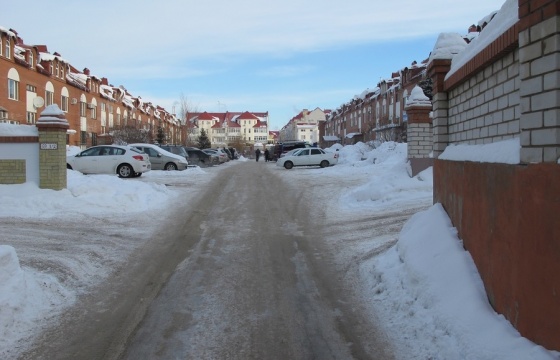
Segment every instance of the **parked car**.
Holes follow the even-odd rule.
[[[189,163],[190,163],[189,159],[188,154],[184,147],[180,145],[159,145],[159,147],[165,150],[174,154],[182,156],[186,158]]]
[[[225,152],[221,151],[217,149],[203,149],[202,151],[208,154],[211,154],[217,156],[220,165],[221,164],[226,162],[230,160],[229,159]]]
[[[233,159],[239,159],[239,154],[235,148],[231,147],[230,146],[229,150],[232,154],[233,155]]]
[[[276,144],[273,152],[271,155],[273,161],[278,159],[282,157],[282,154],[284,154],[290,151],[295,149],[311,147],[311,145],[303,141],[284,141],[284,142]]]
[[[300,151],[302,149],[300,148],[296,148],[294,149],[289,151],[285,153],[283,153],[279,156],[281,157],[294,155],[293,154]]]
[[[152,170],[185,170],[188,166],[188,162],[185,157],[171,153],[154,144],[141,143],[129,144],[147,154],[148,154],[150,162],[151,162]]]
[[[67,159],[67,168],[81,172],[85,174],[116,174],[122,178],[140,177],[143,173],[151,170],[151,164],[148,155],[131,146],[105,145],[91,147],[77,154],[68,156]]]
[[[323,168],[337,164],[339,155],[338,152],[327,152],[322,149],[316,148],[304,148],[296,151],[290,155],[279,158],[276,163],[277,166],[282,166],[287,169],[291,169],[295,166],[319,166]]]
[[[206,167],[219,164],[218,155],[211,155],[206,153],[198,148],[192,147],[186,147],[184,148],[188,155],[189,159],[189,165],[196,165],[200,167]]]
[[[222,148],[218,149],[224,152],[225,152],[228,157],[229,160],[234,160],[234,158],[233,154],[229,149],[224,147],[225,148]]]

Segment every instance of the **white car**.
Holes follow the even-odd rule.
[[[143,173],[151,170],[151,165],[148,156],[137,149],[129,146],[109,145],[100,145],[91,147],[75,155],[71,155],[67,157],[67,168],[81,172],[84,174],[116,174],[120,177],[124,178],[137,177]]]
[[[148,155],[153,170],[186,170],[188,166],[188,162],[185,157],[178,155],[174,154],[163,149],[158,146],[153,144],[141,143],[137,143],[133,144],[128,144],[142,151]]]
[[[319,166],[323,168],[337,164],[339,155],[337,152],[327,152],[322,149],[316,148],[304,148],[295,150],[292,154],[282,157],[277,160],[276,165],[287,169],[291,169],[295,166]]]

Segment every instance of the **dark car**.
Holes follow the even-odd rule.
[[[234,160],[234,158],[233,154],[230,150],[230,149],[224,147],[224,148],[221,149],[227,154],[227,155],[230,160]]]
[[[188,155],[189,159],[189,164],[194,165],[201,167],[206,167],[211,166],[217,164],[217,158],[214,158],[214,162],[212,157],[198,148],[192,147],[184,147],[184,148]]]
[[[179,155],[184,157],[188,160],[190,160],[188,156],[188,154],[185,150],[183,146],[179,145],[159,145],[159,147],[165,150],[174,154]]]
[[[279,143],[275,146],[273,154],[271,156],[273,161],[274,161],[278,160],[281,156],[281,155],[298,148],[302,148],[311,147],[309,144],[303,141],[285,141],[281,143]]]

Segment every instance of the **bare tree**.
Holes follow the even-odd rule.
[[[193,136],[195,125],[189,121],[189,113],[195,113],[200,112],[199,106],[192,103],[188,98],[188,97],[181,93],[180,98],[178,102],[178,112],[177,114],[181,122],[181,126],[183,129],[184,139],[185,145],[193,145],[193,142],[196,142],[196,140]]]
[[[132,122],[126,125],[114,126],[109,132],[113,139],[113,143],[118,144],[141,143],[151,143],[152,141],[151,131],[147,130]]]

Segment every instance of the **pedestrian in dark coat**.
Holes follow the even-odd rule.
[[[259,159],[261,153],[260,149],[257,149],[255,152],[256,156],[256,160],[258,163]]]
[[[265,162],[268,162],[270,159],[269,154],[269,150],[267,149],[266,148],[264,152],[265,158]]]

